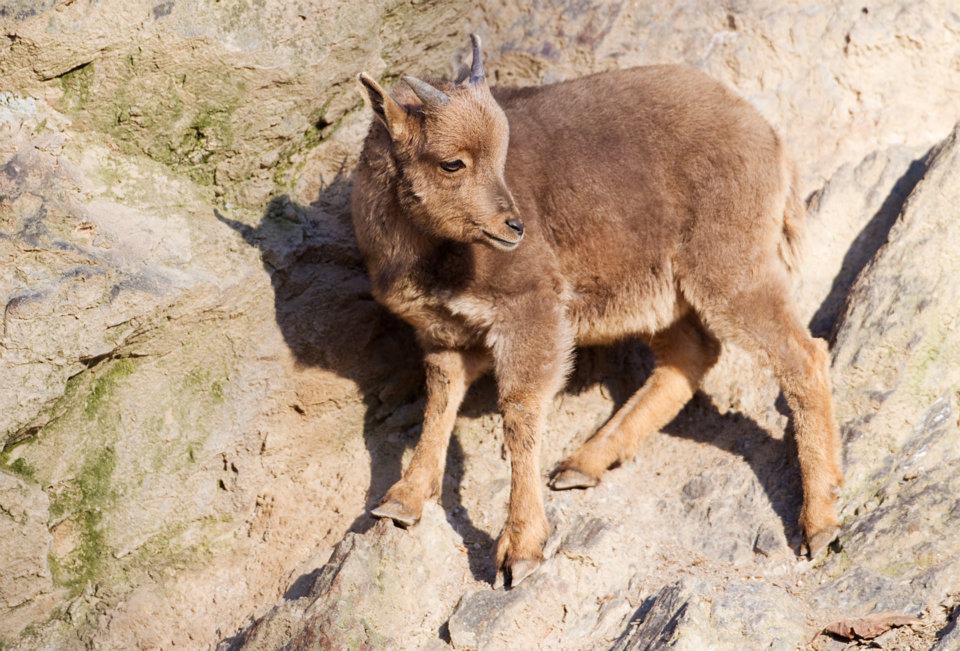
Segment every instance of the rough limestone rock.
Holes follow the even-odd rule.
[[[0,7],[0,647],[73,649],[338,647],[453,648],[794,648],[832,618],[888,609],[923,615],[921,625],[898,630],[890,648],[948,648],[956,638],[957,568],[957,321],[956,144],[947,138],[960,106],[960,17],[950,1],[697,2],[385,0],[369,3],[323,0],[197,3],[180,0],[13,1]],[[389,84],[405,73],[454,76],[463,68],[472,29],[485,39],[490,77],[503,84],[535,84],[638,63],[683,62],[702,68],[743,94],[780,130],[799,164],[810,210],[806,258],[795,290],[813,331],[834,341],[834,380],[849,472],[842,535],[835,550],[813,566],[795,559],[800,482],[771,377],[736,349],[727,350],[701,395],[632,462],[616,470],[594,491],[549,496],[553,532],[544,569],[515,591],[493,590],[490,557],[509,489],[493,385],[484,381],[469,396],[452,445],[440,505],[408,532],[372,522],[364,513],[397,477],[417,437],[421,406],[419,355],[409,331],[374,304],[352,236],[347,208],[352,168],[371,117],[355,88],[354,75],[364,69]],[[641,346],[581,350],[570,388],[557,398],[542,448],[544,472],[592,432],[643,379],[650,361]]]
[[[847,484],[844,491],[843,534],[826,557],[814,563],[798,560],[792,548],[799,499],[790,439],[775,438],[747,418],[720,417],[706,398],[684,411],[664,437],[650,443],[636,461],[614,471],[595,490],[548,494],[548,510],[553,527],[544,568],[517,588],[508,591],[470,579],[441,636],[455,649],[563,648],[568,649],[795,649],[835,620],[889,611],[922,618],[924,629],[897,631],[899,648],[930,648],[960,588],[960,345],[955,324],[960,323],[956,251],[960,230],[953,207],[960,198],[960,128],[930,156],[928,168],[891,229],[888,241],[857,280],[837,334],[833,370],[845,446]],[[434,575],[436,588],[420,574],[402,578],[426,616],[447,602],[449,574]],[[378,568],[368,552],[359,552],[364,571],[353,589],[371,585],[370,573],[395,573],[394,558],[383,555]],[[375,647],[393,624],[369,609],[370,623],[357,643]],[[316,609],[340,603],[343,584],[329,591],[319,579],[310,595]],[[321,578],[359,561],[340,552],[349,537],[323,570]],[[425,528],[436,526],[435,518],[416,525],[408,534],[410,547],[421,547]],[[448,559],[452,545],[448,541],[425,551],[422,560]],[[254,625],[257,633],[288,625],[272,613]],[[298,626],[331,627],[329,620],[315,621],[306,609]],[[413,647],[423,642],[414,623],[405,641]],[[259,649],[241,635],[235,648]],[[361,617],[354,608],[346,621]],[[914,264],[918,254],[927,264]]]
[[[38,596],[53,585],[47,558],[51,544],[51,536],[46,525],[49,500],[39,487],[11,474],[0,474],[0,537],[4,542],[0,555],[0,567],[5,568],[0,578],[0,593],[3,608],[14,615],[3,622],[0,634],[9,634],[26,625],[45,605]]]
[[[420,646],[436,640],[436,631],[446,622],[460,594],[459,589],[470,572],[465,561],[466,551],[457,535],[447,524],[440,506],[429,503],[423,514],[423,523],[431,526],[419,527],[408,533],[387,522],[380,522],[365,535],[350,533],[336,546],[330,560],[316,576],[305,577],[312,581],[304,595],[288,594],[288,600],[276,607],[258,624],[244,634],[243,648],[267,651],[285,646],[290,649],[347,648],[362,644],[378,648],[399,648]],[[420,589],[430,589],[430,600],[417,598]],[[235,640],[223,645],[228,649],[237,645]]]

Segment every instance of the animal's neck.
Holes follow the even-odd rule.
[[[374,281],[382,292],[388,292],[399,284],[410,282],[429,290],[441,288],[436,285],[461,286],[471,275],[473,256],[469,245],[454,242],[426,234],[409,222],[401,209],[384,211],[380,232],[381,245],[377,249],[376,270],[371,269]]]

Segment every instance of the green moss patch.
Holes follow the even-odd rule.
[[[116,362],[103,374],[97,378],[85,402],[84,413],[87,418],[93,419],[101,417],[108,402],[115,392],[120,381],[131,374],[135,368],[133,361],[129,359],[123,359]]]
[[[172,342],[164,355],[106,358],[70,379],[60,400],[44,415],[48,422],[29,437],[0,452],[1,470],[27,475],[44,488],[50,501],[48,522],[54,541],[48,561],[54,583],[63,591],[62,605],[95,586],[102,601],[112,603],[152,576],[204,564],[215,554],[217,545],[229,545],[236,526],[227,501],[195,499],[199,487],[216,483],[220,470],[208,440],[223,424],[224,406],[232,395],[231,374],[237,356],[216,323],[163,322],[152,333],[157,341]],[[93,619],[68,624],[83,639],[92,633]]]
[[[97,581],[106,573],[112,552],[105,529],[105,518],[117,506],[118,494],[115,475],[118,463],[115,445],[119,437],[122,406],[120,398],[125,379],[135,373],[139,364],[134,358],[101,361],[93,370],[78,374],[68,381],[63,396],[53,408],[49,422],[38,431],[29,448],[14,463],[44,485],[52,484],[48,490],[50,501],[49,515],[51,524],[69,521],[73,532],[71,550],[59,557],[51,553],[50,564],[55,583],[69,589],[69,594],[79,594],[87,584]]]
[[[234,153],[234,114],[246,90],[246,81],[240,72],[224,68],[221,62],[205,59],[201,52],[191,59],[192,68],[169,67],[166,53],[139,49],[121,56],[106,56],[98,61],[96,71],[92,62],[59,77],[63,95],[57,108],[71,115],[77,123],[112,136],[120,149],[129,154],[144,154],[203,185],[213,184],[216,165]]]
[[[51,504],[51,513],[64,513],[70,510],[79,530],[79,544],[63,558],[51,557],[51,567],[55,582],[70,589],[71,594],[79,594],[87,584],[100,577],[111,552],[104,533],[102,523],[104,513],[113,506],[116,496],[111,480],[116,466],[116,454],[111,448],[105,448],[92,455],[87,460],[76,477]]]
[[[0,450],[0,467],[27,480],[34,480],[36,471],[33,465],[25,458],[21,456],[14,456],[17,448],[28,444],[34,440],[36,436],[29,436],[29,437],[12,442]]]
[[[22,458],[19,458],[15,460],[8,466],[12,471],[21,476],[28,479],[33,479],[35,471],[31,465]]]
[[[95,65],[91,62],[77,67],[60,76],[59,81],[63,94],[64,107],[68,112],[82,110],[89,104],[92,94],[92,88],[95,72]]]

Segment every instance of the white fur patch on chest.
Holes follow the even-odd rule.
[[[485,330],[490,328],[495,321],[496,315],[494,304],[489,300],[467,295],[460,295],[449,298],[445,301],[445,306],[452,314],[463,318],[473,327]]]
[[[468,296],[454,296],[448,293],[426,292],[412,283],[397,284],[382,300],[390,310],[412,325],[422,338],[438,346],[457,348],[472,346],[483,340],[484,334],[493,322],[494,312],[491,302]]]

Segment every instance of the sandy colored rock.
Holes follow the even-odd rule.
[[[229,641],[223,648],[241,648],[253,650],[339,648],[418,648],[430,642],[449,616],[468,571],[462,561],[466,553],[458,537],[446,523],[442,509],[437,504],[427,504],[420,525],[409,533],[383,520],[364,535],[349,534],[338,544],[326,566],[316,574],[302,577],[293,595],[238,638]]]
[[[843,532],[837,546],[818,562],[798,561],[788,544],[795,536],[799,496],[789,439],[778,438],[746,417],[718,413],[707,398],[699,399],[666,429],[672,435],[650,442],[637,460],[611,472],[595,490],[547,494],[548,512],[553,529],[542,569],[514,590],[495,589],[483,581],[467,580],[462,585],[463,595],[445,626],[451,647],[458,649],[560,648],[685,649],[797,648],[837,621],[873,621],[877,612],[898,623],[923,622],[923,629],[896,631],[899,648],[926,649],[949,624],[940,605],[951,603],[960,583],[959,540],[960,523],[958,438],[956,357],[960,342],[937,326],[956,322],[953,287],[933,296],[927,291],[943,275],[954,275],[956,223],[949,208],[958,198],[949,179],[960,178],[960,150],[956,132],[930,155],[926,170],[890,230],[889,239],[858,278],[838,329],[833,368],[846,448],[848,483],[844,491]],[[464,477],[464,496],[497,494],[493,487],[507,478],[502,468],[485,493],[477,479]],[[428,612],[440,609],[445,601],[427,584],[414,600]],[[547,437],[563,437],[566,398],[552,416]],[[491,505],[477,501],[468,508],[471,518],[480,518]],[[422,536],[426,521],[410,530],[411,547]],[[334,573],[344,562],[335,556],[322,572]],[[929,355],[923,344],[929,341],[943,347],[937,356]],[[858,372],[862,368],[890,368],[889,375]],[[932,264],[916,266],[910,262],[917,252]],[[888,381],[881,401],[877,382]],[[354,589],[370,584],[366,577],[358,579]],[[469,568],[469,557],[460,561],[461,572]],[[318,625],[306,612],[303,620]]]
[[[960,19],[949,2],[686,3],[445,1],[194,3],[177,0],[7,3],[0,17],[0,374],[0,642],[11,648],[204,648],[255,640],[319,640],[320,632],[399,647],[686,648],[787,648],[830,618],[863,616],[875,607],[924,614],[924,631],[901,645],[921,648],[949,623],[946,596],[956,594],[956,389],[954,230],[955,144],[926,155],[953,127],[960,98]],[[639,63],[683,62],[700,67],[737,89],[777,126],[800,164],[811,232],[797,293],[815,332],[836,339],[834,377],[850,472],[840,547],[813,568],[793,558],[800,482],[771,377],[735,349],[728,350],[698,399],[632,462],[614,471],[592,492],[550,496],[551,554],[542,571],[515,592],[494,591],[489,560],[510,485],[491,383],[475,388],[458,423],[438,510],[410,531],[376,528],[364,512],[397,477],[419,433],[419,362],[410,332],[372,302],[346,211],[350,173],[370,118],[352,81],[362,68],[389,84],[401,73],[453,76],[463,66],[470,29],[483,35],[491,79],[529,85]],[[643,379],[650,363],[642,347],[581,350],[571,388],[556,400],[543,447],[544,472],[591,433]],[[363,594],[376,570],[418,590]]]
[[[0,537],[4,542],[0,550],[0,565],[4,570],[0,576],[0,596],[4,610],[14,614],[0,624],[0,635],[9,636],[14,635],[36,615],[36,611],[49,603],[53,585],[47,558],[51,543],[51,535],[46,526],[49,503],[46,495],[36,486],[8,473],[0,472]]]

